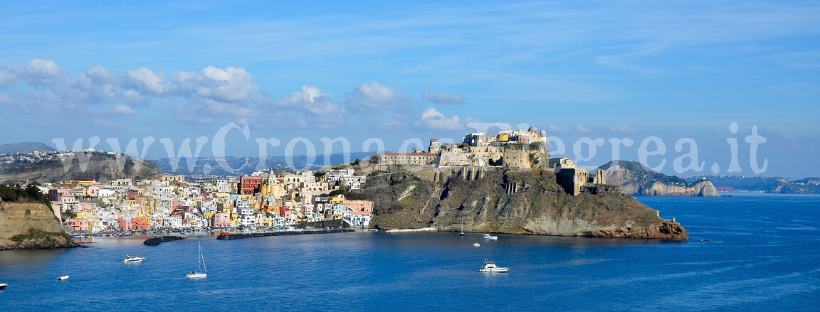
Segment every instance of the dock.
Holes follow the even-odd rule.
[[[355,232],[355,229],[331,229],[313,230],[291,231],[270,232],[256,233],[227,234],[218,235],[217,240],[230,240],[257,237],[282,236],[294,235],[317,234],[345,233],[351,232]]]

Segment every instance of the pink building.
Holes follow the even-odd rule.
[[[66,225],[71,228],[75,231],[88,231],[88,225],[89,221],[85,219],[69,219],[67,220],[66,221]]]
[[[343,203],[344,206],[349,209],[355,214],[372,214],[373,210],[373,201],[355,200],[345,200]]]
[[[150,230],[151,228],[149,221],[144,219],[136,218],[131,220],[133,230]]]
[[[279,208],[279,216],[285,218],[290,218],[291,214],[291,207],[281,206]]]
[[[125,231],[132,230],[132,221],[129,219],[118,217],[117,220],[118,225],[118,229],[121,231]]]
[[[98,197],[99,195],[99,187],[95,186],[92,186],[88,188],[88,196],[94,198]]]
[[[49,196],[49,201],[61,201],[61,197],[70,195],[70,191],[67,189],[51,189],[52,190],[49,190],[48,198]]]
[[[214,227],[226,228],[231,226],[231,220],[229,215],[223,212],[219,212],[215,214],[214,215],[212,221]]]

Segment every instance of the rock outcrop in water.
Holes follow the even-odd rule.
[[[75,247],[80,246],[68,235],[64,232],[59,221],[49,207],[41,203],[13,203],[0,201],[0,250],[9,249],[49,249]]]
[[[669,176],[652,170],[644,166],[638,162],[624,161],[612,161],[600,167],[606,174],[606,180],[607,184],[616,185],[620,187],[625,194],[651,196],[691,196],[716,197],[720,195],[710,180],[702,180],[694,182],[689,182],[675,176]]]
[[[439,170],[432,173],[428,170],[414,173],[408,172],[385,173],[369,177],[365,188],[348,194],[351,199],[368,199],[374,201],[374,217],[370,225],[379,228],[414,228],[433,227],[447,231],[459,231],[463,217],[465,232],[488,232],[499,233],[648,239],[658,239],[680,241],[688,240],[687,232],[679,223],[661,219],[658,212],[621,193],[619,188],[611,186],[601,186],[589,188],[578,196],[567,194],[555,181],[555,176],[551,171],[541,170],[522,172],[515,170],[488,170],[484,167],[480,173]]]

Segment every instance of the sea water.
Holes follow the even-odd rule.
[[[675,242],[535,236],[499,235],[497,241],[482,240],[477,234],[437,233],[393,234],[370,232],[269,237],[218,242],[214,236],[198,236],[148,247],[142,244],[143,238],[94,238],[88,248],[0,252],[0,282],[10,283],[8,288],[0,292],[0,306],[5,311],[50,310],[206,310],[217,311],[250,310],[494,311],[693,310],[820,310],[820,196],[794,195],[735,194],[731,197],[709,198],[675,197],[637,197],[645,204],[661,211],[661,216],[681,222],[689,232],[690,242]],[[207,279],[189,281],[184,274],[196,269],[200,242],[208,271]],[[511,269],[507,274],[484,274],[477,272],[486,258]],[[147,258],[142,264],[127,264],[120,262],[128,254]],[[69,274],[71,279],[57,282],[58,275]],[[471,246],[478,240],[480,247]]]

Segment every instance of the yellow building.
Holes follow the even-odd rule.
[[[343,203],[345,199],[343,195],[338,195],[340,196],[330,198],[329,201],[330,204],[341,204]]]

